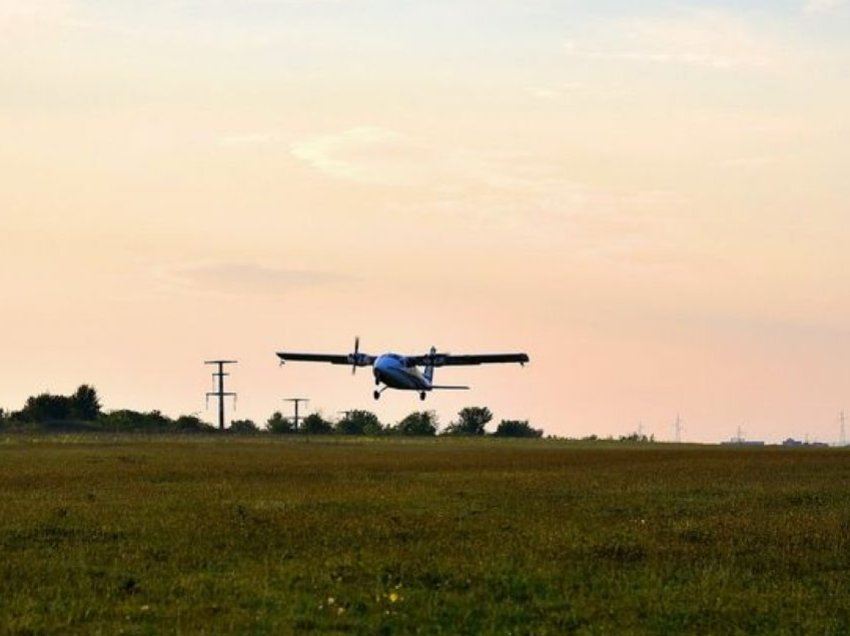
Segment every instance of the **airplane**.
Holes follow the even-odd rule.
[[[434,390],[468,390],[469,386],[439,385],[433,384],[434,367],[477,365],[495,363],[518,363],[523,366],[530,360],[526,353],[516,353],[453,355],[446,353],[438,353],[435,347],[431,348],[429,353],[422,355],[402,355],[394,353],[386,353],[376,356],[359,352],[360,339],[356,336],[355,341],[354,352],[349,354],[326,354],[283,352],[276,353],[282,366],[287,361],[323,362],[339,365],[351,365],[353,375],[358,367],[371,366],[376,386],[385,385],[373,392],[374,399],[378,400],[385,389],[391,388],[401,390],[419,391],[420,400],[425,400],[427,393]],[[422,371],[417,367],[425,367]]]

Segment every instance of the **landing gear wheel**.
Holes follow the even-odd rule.
[[[426,391],[425,393],[424,391],[420,393],[420,400],[423,401],[426,399]]]
[[[377,390],[373,392],[373,396],[375,400],[379,400],[381,395],[380,391],[377,391]]]

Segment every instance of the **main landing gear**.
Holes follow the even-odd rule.
[[[420,400],[423,401],[426,399],[426,392],[422,391],[424,392],[420,392],[419,397],[420,395]]]
[[[383,391],[390,387],[386,386],[385,386],[379,390],[375,390],[373,393],[373,397],[375,400],[379,400]]]

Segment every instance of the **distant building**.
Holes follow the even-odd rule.
[[[802,441],[791,438],[788,438],[782,442],[782,445],[788,447],[818,447],[816,448],[828,447],[828,443],[818,442],[814,442]]]

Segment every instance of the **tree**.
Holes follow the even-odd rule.
[[[353,410],[347,412],[344,418],[338,421],[334,427],[336,432],[345,435],[367,435],[372,436],[381,434],[383,431],[383,427],[377,416],[372,412],[364,410]]]
[[[106,429],[117,431],[132,431],[163,432],[174,428],[174,423],[170,418],[155,410],[148,413],[143,413],[127,409],[122,409],[103,414],[98,418],[98,422]]]
[[[330,422],[325,420],[317,413],[312,413],[304,418],[301,424],[301,430],[307,434],[329,434],[333,432],[333,427]]]
[[[434,436],[437,432],[437,415],[432,411],[424,411],[411,413],[399,422],[392,430],[402,435],[415,436]]]
[[[28,398],[23,409],[17,413],[16,419],[26,422],[42,422],[67,420],[70,413],[70,399],[64,396],[43,393],[37,396],[32,396]]]
[[[177,418],[174,422],[174,428],[180,432],[210,432],[215,430],[213,426],[204,422],[198,417],[190,415],[184,415]]]
[[[233,433],[243,434],[248,433],[255,433],[259,432],[259,429],[255,423],[249,419],[243,420],[232,420],[229,429]]]
[[[95,389],[88,385],[81,385],[71,397],[46,393],[28,398],[23,409],[15,414],[16,419],[26,422],[64,422],[70,420],[74,420],[91,422],[97,419],[101,412],[101,406]]]
[[[86,421],[93,421],[97,419],[101,411],[101,405],[96,390],[90,386],[85,384],[80,386],[74,394],[69,399],[69,414],[71,418]]]
[[[464,407],[458,414],[458,420],[450,424],[447,428],[444,434],[451,435],[457,435],[480,436],[486,433],[485,426],[492,420],[493,416],[492,412],[486,407]]]
[[[619,441],[624,442],[651,443],[655,441],[654,439],[654,435],[649,436],[637,432],[627,435],[623,435],[619,437]]]
[[[127,409],[112,411],[101,415],[100,422],[104,428],[115,431],[125,431],[138,430],[144,428],[145,418],[144,414]]]
[[[289,434],[294,432],[294,427],[292,423],[289,419],[284,417],[280,411],[275,411],[266,423],[266,429],[270,432],[276,434]]]
[[[494,435],[501,437],[539,438],[544,434],[542,430],[532,428],[527,421],[511,420],[501,420]]]

